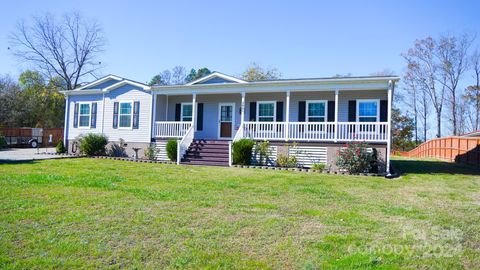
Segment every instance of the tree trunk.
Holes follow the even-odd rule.
[[[453,135],[456,136],[458,135],[457,118],[457,114],[456,99],[456,95],[454,91],[452,94],[452,121],[453,131]]]
[[[441,138],[441,111],[436,110],[438,111],[436,112],[437,116],[437,133],[436,137],[439,138]]]

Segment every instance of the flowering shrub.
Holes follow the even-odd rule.
[[[370,172],[371,168],[372,161],[374,161],[374,157],[373,152],[368,152],[366,143],[355,142],[347,143],[345,148],[339,150],[338,156],[336,160],[336,164],[339,168],[344,169],[353,174],[355,173],[359,173]]]

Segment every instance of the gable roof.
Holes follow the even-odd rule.
[[[229,83],[247,83],[246,81],[236,78],[232,76],[228,75],[218,72],[214,72],[210,74],[205,76],[184,85],[193,85],[197,84],[204,83],[215,78],[220,78],[228,82]]]
[[[144,90],[151,90],[151,87],[145,84],[110,74],[92,82],[91,82],[73,90],[61,91],[59,92],[68,95],[75,95],[90,94],[94,94],[107,93],[126,84],[138,87]],[[111,80],[117,81],[116,82],[103,88],[92,88],[109,81]]]

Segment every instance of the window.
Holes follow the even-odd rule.
[[[191,103],[182,103],[181,106],[181,121],[192,121],[192,117],[193,107]]]
[[[376,122],[379,118],[379,100],[357,100],[357,121],[360,122]]]
[[[325,101],[307,101],[307,103],[306,118],[307,122],[325,122],[326,120],[327,102]]]
[[[132,102],[120,102],[119,105],[119,128],[131,128],[132,126],[132,115],[133,109]]]
[[[79,106],[79,127],[90,127],[91,108],[91,104],[89,103],[80,103]]]
[[[273,122],[275,121],[276,107],[276,102],[267,102],[263,101],[265,102],[258,102],[257,105],[257,121],[262,122]]]

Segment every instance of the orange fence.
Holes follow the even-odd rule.
[[[463,163],[475,166],[480,168],[480,138],[456,137],[446,137],[444,138],[438,138],[427,141],[416,148],[408,152],[408,156],[413,157],[424,157],[435,158],[453,162]]]

